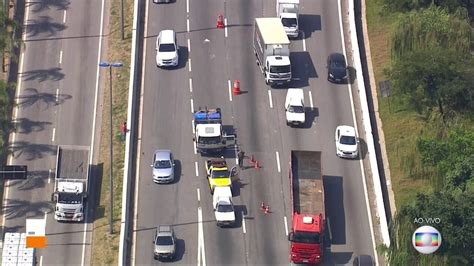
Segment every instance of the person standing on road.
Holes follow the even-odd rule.
[[[242,151],[239,151],[238,156],[238,165],[241,170],[243,167],[243,162],[245,155],[246,154]]]

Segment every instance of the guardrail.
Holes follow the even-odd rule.
[[[370,117],[365,88],[365,84],[362,69],[356,26],[355,21],[355,14],[354,0],[349,0],[349,7],[348,7],[351,43],[354,61],[354,66],[357,75],[355,80],[358,86],[363,119],[362,120],[365,132],[370,166],[373,178],[375,195],[376,197],[377,215],[379,220],[382,238],[383,243],[387,246],[390,246],[390,239],[388,230],[388,226],[383,197],[378,166],[377,161]]]
[[[122,202],[121,225],[120,234],[119,251],[118,266],[129,265],[128,260],[128,253],[130,242],[129,236],[130,234],[130,213],[131,208],[129,206],[130,203],[133,171],[133,158],[132,153],[134,149],[134,137],[137,131],[135,129],[135,114],[136,106],[135,95],[139,90],[136,89],[139,78],[137,75],[137,69],[139,69],[138,50],[140,31],[141,31],[139,14],[142,6],[140,0],[134,0],[134,6],[132,36],[131,60],[128,102],[127,119],[127,125],[129,125],[129,129],[126,140],[123,179]]]

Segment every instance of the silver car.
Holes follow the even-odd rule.
[[[153,181],[156,183],[169,183],[174,181],[174,168],[175,164],[174,161],[173,156],[170,150],[155,150],[153,158],[153,164],[151,165],[152,169]]]
[[[172,260],[175,258],[176,248],[176,241],[174,233],[172,226],[164,225],[160,225],[157,229],[153,240],[154,248],[154,259],[168,259]]]

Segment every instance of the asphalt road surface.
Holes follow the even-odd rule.
[[[159,224],[172,224],[179,239],[177,263],[186,264],[219,265],[230,264],[249,265],[264,264],[271,265],[288,264],[289,243],[286,237],[291,225],[291,206],[289,177],[288,179],[290,150],[322,150],[323,172],[325,184],[326,212],[330,225],[328,249],[324,257],[324,264],[330,265],[350,263],[353,257],[360,254],[374,255],[359,160],[342,160],[335,155],[334,130],[339,124],[354,125],[349,89],[348,85],[334,85],[327,81],[326,58],[330,53],[343,51],[337,1],[301,1],[300,25],[303,32],[298,39],[291,42],[291,56],[294,80],[290,86],[304,89],[308,123],[302,128],[291,128],[286,126],[284,107],[286,88],[272,89],[266,86],[262,74],[256,65],[252,44],[254,18],[275,16],[275,1],[240,0],[236,1],[202,0],[197,1],[179,1],[165,5],[157,5],[147,0],[147,6],[143,68],[142,99],[135,209],[136,213],[132,255],[132,264],[145,265],[160,263],[153,260],[152,241],[154,230]],[[212,200],[205,177],[204,158],[194,152],[191,112],[199,107],[222,108],[224,125],[228,131],[237,135],[239,147],[249,156],[254,155],[261,168],[255,169],[245,160],[246,169],[239,173],[240,180],[234,187],[234,198],[239,222],[235,228],[220,229],[216,226],[212,208]],[[175,29],[180,47],[180,63],[177,68],[169,70],[157,68],[155,45],[157,34],[164,29]],[[152,182],[150,167],[153,151],[157,149],[172,149],[177,162],[176,169],[180,177],[174,184],[158,185]],[[233,80],[239,80],[243,94],[232,97],[230,90]],[[226,17],[227,29],[216,29],[216,20],[218,13]],[[229,165],[235,165],[235,151],[225,153]],[[261,213],[260,206],[262,201],[270,206],[271,214]]]
[[[5,231],[25,232],[26,218],[35,218],[46,219],[47,249],[37,249],[37,262],[41,265],[82,265],[89,264],[91,238],[89,225],[92,216],[87,214],[87,223],[59,223],[54,220],[54,207],[50,199],[53,192],[57,145],[80,145],[91,146],[93,121],[95,112],[94,107],[96,93],[100,28],[102,1],[92,1],[36,1],[26,3],[25,51],[20,64],[18,86],[19,91],[15,125],[16,129],[12,149],[13,155],[9,164],[23,164],[28,166],[29,175],[27,180],[15,180],[6,184],[7,188],[3,221]]]

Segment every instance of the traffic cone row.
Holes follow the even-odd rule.
[[[239,95],[241,93],[240,88],[240,81],[238,80],[234,80],[232,92],[234,96],[237,95]]]
[[[263,213],[264,211],[264,214],[269,214],[270,212],[270,210],[269,205],[265,205],[264,201],[263,203],[262,201],[261,204],[260,208]]]

